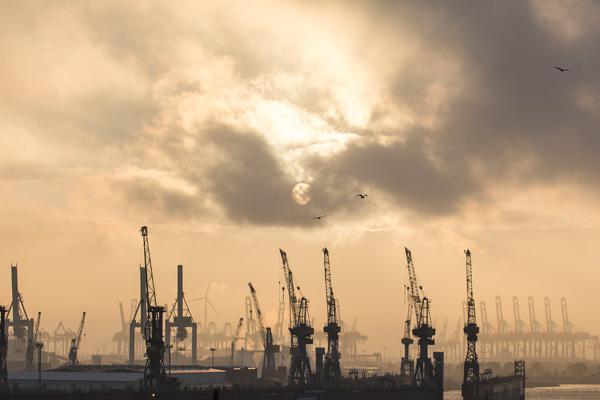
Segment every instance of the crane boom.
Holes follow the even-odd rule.
[[[285,278],[288,292],[289,305],[290,311],[290,326],[294,326],[297,325],[298,319],[297,310],[296,312],[297,304],[297,300],[293,278],[293,275],[288,263],[287,256],[286,252],[281,249],[279,249],[282,261],[284,273]]]
[[[469,249],[465,250],[466,260],[466,273],[467,295],[467,324],[476,324],[476,312],[474,296],[473,292],[472,273],[472,268],[471,253]]]
[[[334,296],[332,285],[331,272],[329,253],[328,249],[324,247],[323,251],[324,257],[324,267],[325,281],[326,291],[327,313],[327,318],[328,324],[337,324],[338,322],[337,317],[336,300]]]
[[[248,285],[251,293],[252,299],[256,313],[256,318],[258,322],[260,334],[262,339],[263,344],[266,348],[266,332],[263,315],[256,292],[251,282],[249,282]]]
[[[409,292],[413,307],[415,312],[416,320],[416,324],[418,327],[421,323],[421,319],[422,315],[421,310],[422,305],[421,294],[421,289],[418,285],[416,274],[413,262],[412,257],[411,251],[405,247],[405,250],[407,262],[407,266],[409,278]]]
[[[147,308],[154,307],[158,306],[157,302],[154,278],[153,273],[148,235],[148,230],[146,226],[142,226],[140,230],[142,236],[143,242],[144,264],[145,273],[146,277],[146,283],[145,287],[146,293]],[[146,321],[151,321],[151,316],[149,310]]]

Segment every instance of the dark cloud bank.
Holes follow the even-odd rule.
[[[352,212],[357,203],[350,200],[356,191],[373,190],[403,209],[427,216],[447,215],[457,211],[465,200],[482,198],[485,191],[496,183],[507,181],[523,185],[569,180],[593,188],[598,180],[600,141],[598,126],[600,111],[600,55],[596,46],[600,38],[600,26],[571,42],[560,43],[540,26],[526,2],[498,1],[482,3],[462,2],[407,2],[375,3],[365,13],[385,24],[399,24],[417,33],[429,53],[440,58],[450,54],[460,59],[465,85],[458,96],[450,99],[441,125],[434,130],[420,127],[407,132],[398,132],[404,139],[386,145],[367,139],[351,145],[338,155],[328,158],[313,157],[303,165],[313,177],[314,201],[304,207],[294,204],[289,194],[295,182],[285,171],[273,150],[261,136],[252,132],[239,132],[225,126],[210,129],[205,137],[218,156],[211,168],[202,172],[204,188],[210,188],[210,194],[223,209],[230,220],[242,223],[273,225],[311,225],[311,216],[319,213]],[[436,78],[421,72],[426,66],[415,63],[398,69],[397,78],[388,85],[394,102],[414,104],[418,111],[426,86]],[[591,109],[582,107],[576,97],[583,90],[596,100]],[[188,201],[162,199],[169,209],[187,208]],[[571,67],[573,71],[562,74],[551,67],[559,64]]]

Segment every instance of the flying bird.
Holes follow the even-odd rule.
[[[312,218],[315,220],[319,220],[326,217],[328,215],[322,215],[318,216]]]
[[[571,70],[569,68],[565,68],[557,66],[552,67],[555,69],[556,69],[561,72],[566,72]]]
[[[361,197],[359,198],[364,199],[369,195],[365,193],[358,193],[360,194],[356,194],[356,197]]]

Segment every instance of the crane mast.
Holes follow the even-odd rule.
[[[327,312],[327,324],[324,328],[324,332],[328,335],[328,347],[325,356],[323,375],[326,382],[331,383],[341,379],[339,343],[339,336],[341,329],[338,322],[336,302],[333,291],[332,285],[330,261],[329,252],[327,248],[323,248],[324,260],[324,267],[326,294]]]
[[[71,344],[69,354],[68,356],[70,365],[73,366],[80,364],[77,357],[78,356],[78,352],[83,332],[85,322],[86,312],[83,312],[81,321],[80,322],[77,334],[77,336],[71,340]]]
[[[264,353],[262,371],[262,379],[267,378],[274,377],[276,374],[275,353],[279,352],[279,346],[274,345],[273,335],[270,327],[265,327],[265,325],[262,310],[260,306],[257,294],[252,284],[249,281],[248,285],[251,293],[252,299],[256,313],[256,317],[264,349]]]
[[[412,254],[410,250],[405,247],[405,250],[407,262],[407,266],[409,278],[409,301],[411,301],[413,306],[416,318],[417,326],[420,325],[421,309],[422,303],[420,291],[421,291],[421,287],[418,286],[416,274],[412,258]]]
[[[164,363],[165,344],[163,334],[163,319],[165,308],[157,304],[157,300],[148,237],[148,227],[142,226],[140,230],[143,242],[145,286],[145,297],[147,304],[147,313],[145,321],[145,326],[142,327],[146,344],[146,363],[144,371],[144,386],[153,388],[162,385],[166,379],[166,375]]]
[[[467,399],[467,394],[474,391],[475,397],[468,397],[473,398],[477,397],[478,385],[480,379],[478,358],[476,348],[477,336],[479,332],[479,328],[476,322],[476,310],[473,289],[472,268],[471,253],[469,249],[465,250],[466,260],[466,275],[467,297],[467,319],[463,330],[466,336],[467,344],[466,356],[464,364],[464,369],[462,391],[463,397]]]
[[[405,320],[404,327],[404,334],[401,342],[404,347],[404,355],[401,360],[400,373],[404,380],[409,381],[413,379],[414,373],[414,361],[410,357],[410,347],[414,342],[411,336],[411,319],[413,310],[412,309],[412,301],[410,297],[408,300],[408,305],[407,316]],[[407,287],[404,288],[408,291],[410,289]]]
[[[292,272],[289,265],[285,251],[280,249],[280,253],[282,261],[288,292],[290,312],[290,329],[291,342],[290,347],[291,361],[289,375],[289,383],[293,385],[304,385],[308,384],[312,373],[307,350],[307,345],[314,343],[312,337],[314,330],[311,326],[308,311],[308,301],[303,295],[299,302],[296,296]]]

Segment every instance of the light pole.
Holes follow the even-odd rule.
[[[216,350],[216,348],[210,348],[211,354],[211,368],[214,368],[214,353]]]
[[[44,345],[42,342],[36,342],[35,345],[38,351],[38,390],[40,390],[41,392],[42,386],[42,376],[41,372],[42,370],[42,363],[41,359],[42,353],[42,349]]]

